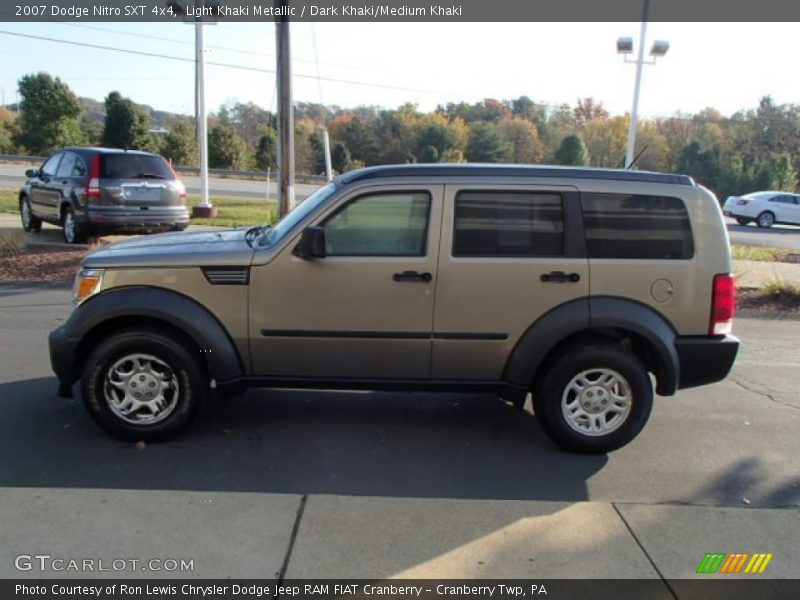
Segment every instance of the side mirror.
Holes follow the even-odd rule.
[[[303,230],[300,240],[293,250],[294,255],[303,259],[326,258],[326,251],[325,232],[324,228],[317,226],[310,226]]]
[[[25,172],[25,176],[28,178],[33,178],[38,177],[39,173],[39,169],[30,168],[32,169],[27,169]]]

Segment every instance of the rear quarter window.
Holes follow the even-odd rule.
[[[684,203],[680,198],[665,196],[592,193],[582,193],[581,197],[583,210],[586,241],[589,258],[656,259],[690,259],[695,254],[690,220]]]
[[[173,180],[174,176],[164,158],[154,155],[125,154],[107,154],[101,155],[101,177],[108,179],[160,179]]]

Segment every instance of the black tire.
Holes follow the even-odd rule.
[[[742,226],[747,226],[751,221],[752,220],[748,218],[744,218],[738,217],[735,219],[738,224]]]
[[[82,244],[86,242],[88,231],[87,233],[86,228],[77,221],[73,208],[67,205],[62,210],[61,223],[63,230],[64,241],[69,244]]]
[[[34,215],[29,199],[26,194],[20,197],[19,205],[21,220],[24,231],[29,232],[39,232],[42,227],[42,221]]]
[[[172,226],[170,230],[174,232],[181,232],[186,230],[188,226],[188,224],[176,224]]]
[[[544,431],[555,443],[565,450],[581,453],[605,453],[622,447],[635,438],[647,422],[652,408],[653,390],[647,371],[638,359],[630,352],[615,344],[599,342],[591,342],[569,348],[547,366],[547,372],[532,394],[534,411]],[[613,430],[609,424],[609,432],[590,435],[581,432],[570,424],[562,404],[562,397],[578,399],[580,403],[596,401],[598,410],[607,410],[599,406],[598,386],[585,387],[587,395],[594,395],[594,399],[578,396],[576,391],[566,392],[574,378],[585,372],[590,372],[589,379],[601,369],[615,373],[621,377],[622,388],[614,387],[615,391],[625,391],[624,385],[630,393],[630,401],[627,413]],[[609,390],[601,386],[603,400],[610,399]],[[578,414],[587,414],[582,407],[576,407]],[[606,423],[614,424],[613,417]],[[623,417],[623,413],[618,411],[617,416]]]
[[[134,441],[143,440],[148,441],[165,439],[175,435],[187,426],[208,395],[208,376],[199,358],[186,346],[161,332],[153,330],[124,330],[110,336],[97,345],[86,361],[83,369],[81,386],[84,403],[90,414],[101,427],[118,438]],[[115,410],[107,396],[123,398],[122,405],[131,393],[144,393],[151,390],[158,394],[158,384],[154,387],[149,385],[154,381],[172,382],[174,386],[161,393],[165,406],[159,421],[149,422],[144,420],[152,410],[142,408],[127,419],[119,414],[119,407]],[[136,355],[150,357],[150,369],[141,371],[142,375],[130,376],[125,380],[118,377],[120,370],[135,371],[134,361],[129,359]],[[124,391],[111,385],[113,378],[119,384],[126,381]],[[154,367],[158,367],[158,377],[153,377]],[[139,383],[139,390],[134,390],[129,386]]]
[[[770,228],[775,222],[775,215],[769,211],[765,211],[760,213],[756,219],[756,223],[758,227],[763,228]]]

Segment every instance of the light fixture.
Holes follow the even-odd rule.
[[[630,37],[620,37],[617,41],[617,54],[630,54],[633,50],[633,39]]]

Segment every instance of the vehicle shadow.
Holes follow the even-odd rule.
[[[571,501],[587,500],[586,481],[605,466],[609,457],[573,455],[559,450],[544,436],[533,416],[485,395],[351,393],[255,390],[228,402],[210,403],[186,433],[173,441],[142,445],[120,442],[101,431],[90,419],[78,400],[56,398],[54,378],[41,378],[0,384],[0,452],[4,458],[0,474],[0,486],[160,489],[379,496],[554,500]]]

